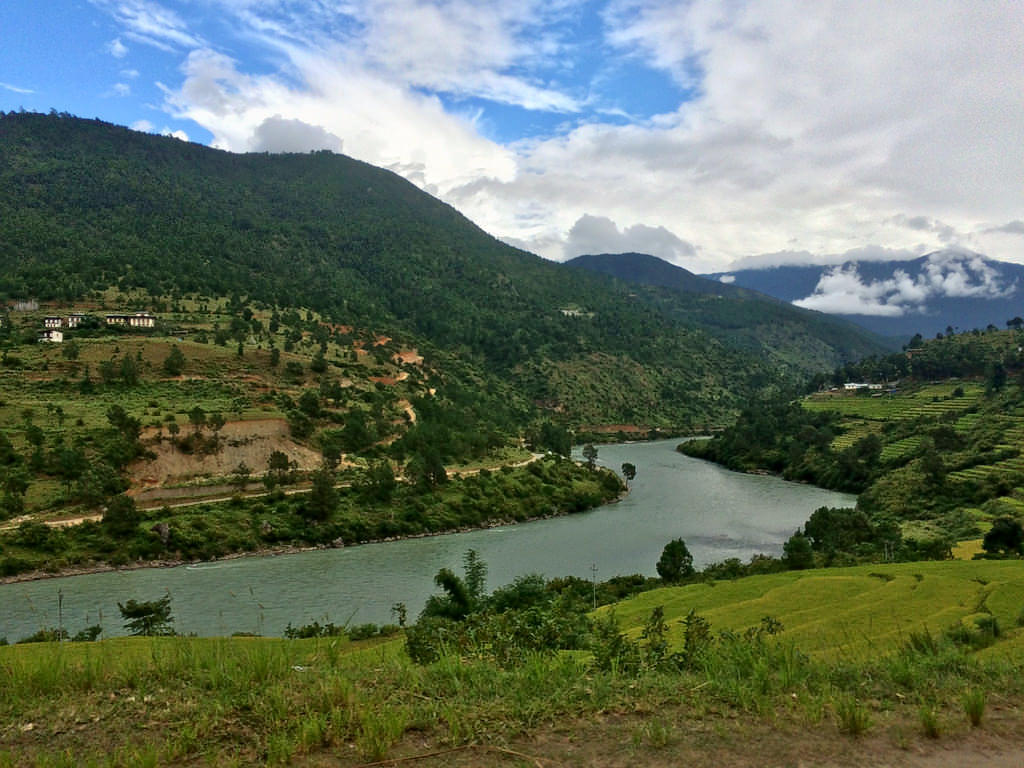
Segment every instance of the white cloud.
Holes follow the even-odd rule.
[[[906,275],[898,271],[895,279],[868,283],[863,282],[856,268],[836,267],[828,270],[820,279],[812,296],[792,302],[797,306],[828,313],[879,316],[901,316],[907,311],[897,284],[905,282]]]
[[[679,264],[696,256],[697,252],[694,246],[663,227],[653,227],[642,224],[634,224],[621,230],[611,219],[584,214],[577,220],[569,232],[565,245],[565,259],[585,254],[620,253],[632,252],[648,254]]]
[[[415,177],[422,187],[444,194],[450,187],[483,177],[509,177],[515,170],[510,152],[478,136],[471,125],[446,113],[438,98],[417,93],[341,63],[324,58],[295,54],[302,67],[304,87],[296,87],[277,77],[247,75],[238,71],[236,61],[214,51],[204,49],[191,52],[183,67],[186,78],[178,90],[165,89],[168,107],[176,117],[193,120],[212,132],[217,147],[234,151],[251,151],[264,141],[257,132],[266,120],[285,115],[302,115],[293,119],[318,127],[343,142],[347,154]]]
[[[792,303],[805,308],[830,313],[881,316],[901,316],[907,313],[925,311],[928,299],[942,297],[1002,298],[1014,294],[1017,284],[1005,284],[995,268],[977,254],[953,250],[930,254],[918,275],[912,276],[903,270],[896,269],[890,279],[865,281],[854,263],[829,268],[821,277],[812,295]]]
[[[128,79],[137,79],[140,74],[138,70],[132,69],[126,69],[120,71],[121,77]]]
[[[180,129],[173,130],[166,126],[161,129],[160,134],[164,136],[172,137],[182,141],[189,142],[189,135],[184,131]]]
[[[320,129],[360,160],[391,168],[456,206],[492,234],[552,258],[562,259],[586,233],[572,232],[583,216],[617,222],[615,243],[649,243],[680,255],[674,235],[719,269],[737,260],[830,260],[879,242],[876,253],[915,256],[952,244],[1021,262],[1019,233],[991,223],[1018,221],[1024,205],[1024,153],[1020,152],[1020,126],[1024,124],[1024,69],[1018,65],[1024,39],[1017,2],[950,3],[943,0],[884,4],[837,0],[806,3],[789,0],[609,0],[605,14],[605,41],[572,41],[577,5],[571,2],[438,0],[198,0],[175,7],[210,8],[238,37],[220,45],[207,41],[174,12],[152,0],[94,0],[122,25],[121,37],[187,53],[181,80],[165,88],[167,110],[210,131],[217,147],[243,152],[267,145],[267,125],[276,116]],[[646,62],[693,90],[694,98],[647,120],[623,120],[623,110],[592,107],[586,85],[572,81],[583,58],[572,45],[586,45],[611,62],[619,55]],[[565,126],[506,146],[484,138],[489,113],[469,98],[566,115]],[[261,50],[260,62],[246,65],[224,51]]]
[[[124,57],[128,54],[129,50],[121,41],[120,38],[116,38],[107,44],[107,51],[114,57],[119,59]]]
[[[0,88],[16,93],[23,94],[32,94],[36,91],[29,89],[25,88],[16,86],[8,83],[0,82]]]
[[[93,4],[110,13],[123,28],[125,36],[132,40],[166,51],[202,46],[202,39],[188,31],[188,25],[177,13],[153,0],[90,0]],[[128,50],[117,38],[108,49],[114,56],[120,58]]]
[[[338,153],[342,152],[342,140],[320,127],[311,125],[298,120],[286,120],[278,114],[263,121],[253,134],[252,150],[258,152],[282,153],[287,152],[306,152],[325,149]]]
[[[142,132],[152,132],[155,130],[155,126],[149,120],[141,119],[131,124],[131,129]]]
[[[792,265],[838,265],[856,261],[902,261],[911,260],[923,255],[924,251],[920,248],[914,250],[894,249],[869,245],[835,253],[814,254],[808,251],[783,251],[745,256],[735,260],[730,266],[731,270],[756,269]]]
[[[128,97],[131,93],[131,88],[128,84],[118,82],[112,88],[112,95],[119,97]]]
[[[725,284],[731,284],[735,283],[736,279],[737,278],[733,275],[726,274],[719,277],[719,281]]]

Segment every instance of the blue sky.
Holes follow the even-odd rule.
[[[452,204],[501,239],[557,260],[593,251],[645,250],[697,271],[717,271],[732,265],[836,260],[849,253],[878,259],[910,257],[948,246],[1024,263],[1024,32],[1018,2],[820,0],[812,4],[779,0],[478,0],[5,0],[0,5],[0,110],[67,111],[238,152],[332,149],[393,170]]]

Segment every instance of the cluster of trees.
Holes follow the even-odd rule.
[[[60,530],[28,521],[9,533],[0,533],[0,575],[12,575],[48,565],[57,567],[101,561],[120,563],[161,558],[209,559],[240,551],[251,551],[280,544],[334,545],[479,526],[491,520],[512,521],[584,511],[616,498],[623,488],[616,474],[604,470],[592,471],[555,455],[522,467],[455,478],[433,486],[397,482],[392,465],[385,459],[372,463],[365,473],[354,477],[351,486],[340,486],[336,472],[325,466],[313,474],[310,493],[286,495],[277,486],[292,472],[284,453],[274,461],[277,482],[271,496],[246,503],[225,502],[178,514],[168,508],[141,512],[130,497],[120,494],[108,499],[102,522],[87,522]]]
[[[825,488],[854,493],[862,492],[883,470],[879,460],[883,446],[878,437],[870,434],[843,451],[833,451],[831,443],[841,430],[839,414],[832,412],[811,411],[803,408],[787,394],[760,403],[744,410],[732,426],[710,440],[690,441],[680,445],[679,450],[688,455],[711,460],[737,471],[766,470],[780,474],[787,479],[812,483]]]

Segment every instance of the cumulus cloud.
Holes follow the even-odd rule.
[[[232,151],[252,151],[265,140],[258,130],[267,121],[285,115],[301,115],[301,122],[322,129],[344,143],[346,153],[377,165],[421,173],[419,183],[443,195],[450,187],[481,178],[508,177],[515,171],[511,153],[478,135],[470,124],[447,113],[438,98],[414,92],[345,64],[319,57],[303,57],[304,86],[300,87],[273,75],[252,76],[239,71],[235,60],[208,48],[191,52],[182,67],[186,78],[177,90],[164,87],[169,110],[178,118],[193,120],[213,132],[215,146]]]
[[[585,214],[579,218],[570,230],[565,245],[565,257],[570,258],[585,254],[618,253],[634,252],[648,254],[677,263],[696,256],[697,250],[692,244],[680,238],[662,226],[654,227],[642,224],[635,224],[620,230],[612,219]]]
[[[252,150],[258,152],[284,153],[289,152],[297,153],[318,150],[328,150],[338,153],[342,153],[342,140],[330,133],[320,126],[311,125],[299,120],[289,120],[276,115],[263,121],[254,132],[251,142]]]
[[[734,275],[726,274],[719,277],[719,281],[725,284],[731,284],[735,283],[736,278]]]
[[[831,268],[823,274],[811,296],[792,302],[797,306],[828,313],[879,316],[902,316],[906,311],[898,285],[907,283],[906,273],[897,272],[894,279],[867,283],[862,280],[855,266]]]
[[[128,97],[131,93],[131,88],[127,83],[115,83],[111,90],[112,95],[119,97]]]
[[[175,138],[181,141],[189,141],[190,139],[188,135],[184,130],[178,129],[172,129],[165,125],[160,131],[160,135]]]
[[[926,311],[928,299],[942,297],[965,297],[1002,298],[1013,294],[1017,287],[1015,283],[1006,283],[993,266],[977,254],[954,251],[932,253],[915,276],[900,269],[895,270],[890,279],[864,281],[856,264],[837,265],[825,271],[812,294],[792,303],[805,308],[829,313],[879,316],[901,316],[908,313]]]
[[[116,38],[107,44],[107,51],[114,57],[119,59],[124,57],[128,54],[129,50],[121,41],[120,38]]]
[[[154,132],[155,126],[150,121],[143,119],[133,122],[130,127],[134,130],[142,132]]]
[[[991,222],[1016,222],[1024,205],[1024,154],[1019,151],[1024,112],[1019,4],[1003,0],[978,4],[925,0],[911,4],[821,0],[812,4],[770,0],[608,0],[599,39],[579,42],[575,2],[531,0],[349,0],[337,4],[314,0],[206,0],[174,7],[215,9],[236,38],[211,43],[157,0],[92,0],[119,21],[122,37],[182,54],[182,75],[165,86],[165,108],[176,117],[193,121],[211,133],[215,146],[241,152],[264,146],[263,125],[276,116],[319,127],[361,160],[388,167],[456,206],[489,232],[554,259],[563,259],[583,233],[571,234],[584,215],[613,222],[645,222],[616,230],[616,242],[640,240],[684,259],[674,231],[719,269],[738,259],[839,256],[872,242],[913,257],[952,244],[1019,261],[1019,232],[989,226]],[[689,94],[655,117],[632,118],[617,104],[596,104],[589,83],[577,84],[566,74],[584,70],[595,45],[610,64],[624,57],[674,79]],[[524,110],[564,114],[565,122],[504,145],[488,138],[487,121]],[[242,49],[263,54],[257,63],[240,63]]]

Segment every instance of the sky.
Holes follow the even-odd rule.
[[[303,152],[327,148],[396,171],[506,242],[559,261],[584,253],[636,251],[652,253],[698,273],[785,263],[838,263],[848,258],[905,259],[950,247],[1024,264],[1024,9],[1019,0],[809,1],[601,0],[5,0],[0,5],[0,110],[64,111],[237,152]],[[852,275],[832,272],[845,291]]]

